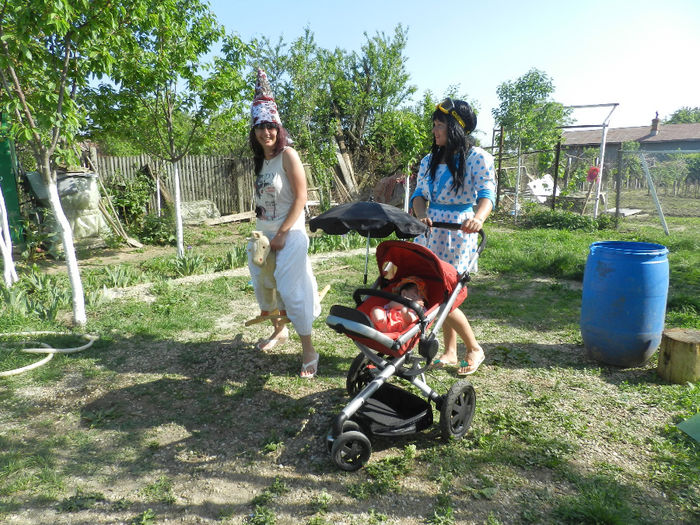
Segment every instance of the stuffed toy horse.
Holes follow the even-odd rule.
[[[274,274],[276,260],[275,253],[271,251],[269,240],[261,231],[253,231],[248,241],[247,250],[251,257],[252,262],[261,267],[261,281],[263,285],[263,292],[268,304],[275,304],[277,295]],[[278,310],[272,309],[271,313],[267,315],[260,315],[245,322],[245,326],[249,326],[267,320],[281,320],[285,322],[289,322],[288,318],[283,315],[281,316]],[[330,285],[327,285],[319,294],[319,301],[321,301],[330,289]]]
[[[276,283],[274,278],[275,262],[275,253],[271,251],[269,239],[260,231],[253,231],[249,239],[247,249],[254,264],[261,267],[261,281],[263,285],[264,293],[268,304],[274,304],[276,299]]]

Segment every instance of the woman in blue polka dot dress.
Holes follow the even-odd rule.
[[[417,217],[430,227],[434,221],[461,224],[461,230],[450,230],[439,228],[431,228],[424,234],[416,238],[416,242],[430,249],[441,259],[454,265],[460,273],[464,272],[476,251],[478,240],[477,234],[493,208],[496,186],[493,157],[481,148],[472,145],[470,135],[476,126],[476,116],[468,102],[448,98],[437,106],[433,116],[433,133],[434,139],[431,153],[422,159],[417,179],[417,186],[412,196],[412,207]],[[441,366],[458,366],[458,375],[468,375],[474,373],[485,358],[484,352],[478,343],[466,317],[457,307],[447,318],[444,324],[444,355],[434,363]],[[465,359],[460,361],[457,356],[457,334],[463,340],[467,349]],[[478,270],[475,263],[471,271]]]

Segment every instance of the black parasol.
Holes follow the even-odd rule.
[[[336,235],[345,234],[352,230],[365,237],[380,238],[388,237],[394,231],[399,238],[406,239],[416,237],[426,231],[426,226],[414,217],[394,206],[369,200],[343,204],[337,206],[310,220],[309,227],[312,232],[321,229],[327,233]]]
[[[395,232],[397,237],[404,239],[412,238],[424,233],[427,229],[426,225],[402,210],[394,206],[377,202],[370,199],[369,201],[360,201],[338,205],[311,219],[308,226],[313,233],[320,228],[328,234],[339,235],[354,231],[367,238],[367,245],[364,282],[367,283],[367,270],[370,238],[384,238]]]

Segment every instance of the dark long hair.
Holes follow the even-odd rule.
[[[447,115],[437,108],[432,115],[432,120],[445,123],[447,131],[447,138],[445,147],[436,146],[434,137],[431,152],[431,159],[428,169],[430,182],[434,179],[437,168],[441,162],[445,162],[453,178],[452,190],[457,192],[463,185],[466,172],[466,163],[472,144],[472,140],[471,136],[457,121],[454,117]],[[460,115],[460,104],[462,101],[455,100],[454,102]]]
[[[264,157],[264,151],[257,139],[255,133],[255,128],[251,127],[249,134],[249,144],[253,153],[254,167],[254,173],[258,175],[263,165]],[[275,124],[277,131],[277,139],[275,145],[274,154],[277,155],[289,144],[289,135],[286,129],[282,125]]]

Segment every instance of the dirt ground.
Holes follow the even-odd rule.
[[[300,364],[298,339],[263,354],[254,348],[254,341],[267,335],[270,326],[261,324],[242,329],[243,323],[258,313],[251,300],[233,298],[209,335],[184,330],[169,340],[114,339],[102,352],[118,346],[120,358],[96,358],[96,368],[108,372],[93,379],[77,370],[57,380],[16,393],[33,404],[32,427],[37,433],[72,436],[57,467],[69,472],[61,492],[68,496],[75,494],[78,508],[68,511],[56,504],[30,500],[6,517],[9,524],[223,523],[244,524],[254,518],[256,499],[280,483],[286,488],[269,503],[276,520],[254,522],[283,525],[305,523],[355,525],[374,523],[417,525],[429,522],[443,489],[439,477],[427,475],[428,465],[421,463],[397,481],[396,491],[362,500],[351,496],[347,488],[368,481],[365,473],[344,473],[330,463],[324,439],[331,419],[348,400],[341,385],[349,360],[357,353],[344,337],[329,330],[322,332],[339,351],[323,356],[318,379],[304,383],[294,378]],[[545,390],[557,384],[547,372],[554,366],[579,367],[581,349],[561,333],[477,321],[478,331],[488,356],[482,370],[472,378],[478,393],[487,397],[507,384],[521,382]],[[574,493],[575,487],[548,471],[502,464],[489,473],[501,486],[496,497],[473,497],[470,487],[482,487],[482,473],[457,472],[450,497],[456,524],[521,522],[521,501],[539,493],[560,494]],[[598,461],[606,461],[625,471],[639,470],[639,450],[611,448],[592,438],[575,458],[582,468],[590,468]],[[406,446],[415,445],[420,453],[439,447],[446,454],[455,454],[433,427],[415,438],[379,439],[373,445],[372,462],[401,454]],[[140,250],[126,248],[80,261],[82,267],[137,262],[175,250],[171,247]],[[581,377],[582,418],[598,418],[597,400],[587,405],[585,382],[595,383],[595,390],[616,390],[610,377],[591,377],[583,370]],[[143,490],[162,479],[169,480],[169,501],[148,501]],[[148,284],[108,292],[109,296],[151,301]],[[183,278],[173,283],[196,283],[223,276],[247,276],[246,268]],[[662,425],[666,415],[661,408],[646,408],[642,417],[650,429]],[[332,260],[343,253],[312,256],[313,267],[333,272]],[[508,351],[529,353],[528,366],[497,366],[508,361]],[[550,279],[540,279],[519,290],[523,302],[540,287],[552,287]],[[643,496],[668,505],[667,496],[652,488]],[[453,378],[440,372],[435,387],[442,392]],[[613,417],[623,421],[628,411],[621,403]],[[157,516],[149,521],[146,514],[151,508]],[[638,376],[649,371],[643,367],[633,373]],[[10,424],[21,432],[23,422]],[[513,349],[503,345],[503,341],[513,341]],[[84,495],[101,494],[94,501]],[[325,500],[327,512],[318,512]],[[497,279],[486,274],[478,279]],[[81,507],[78,490],[85,501]]]

